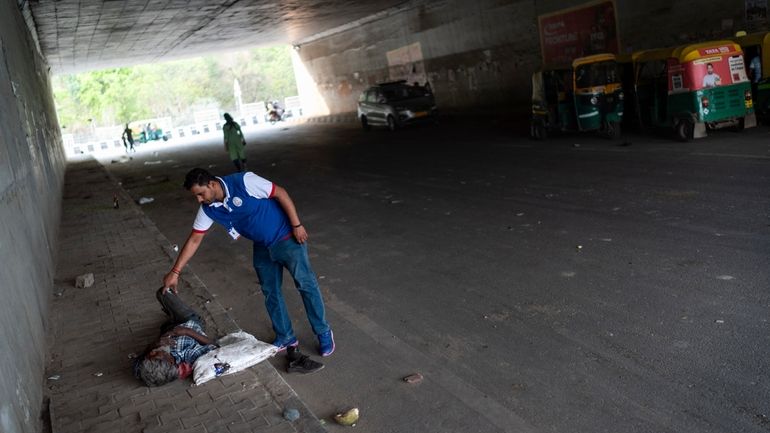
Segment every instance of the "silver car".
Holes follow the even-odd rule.
[[[376,125],[385,126],[392,131],[402,126],[419,121],[430,120],[436,121],[437,111],[434,97],[429,85],[424,86],[407,84],[405,80],[378,84],[369,88],[360,95],[358,103],[358,116],[364,129],[367,130]]]

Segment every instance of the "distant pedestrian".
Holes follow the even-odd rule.
[[[122,135],[122,137],[124,141],[124,147],[127,140],[129,146],[130,146],[130,151],[135,152],[133,135],[131,128],[130,128],[128,123],[127,123]],[[129,151],[129,147],[128,146],[126,149],[127,153]]]
[[[229,113],[225,113],[223,116],[226,122],[223,128],[225,149],[228,153],[236,168],[240,172],[246,172],[246,159],[244,147],[246,146],[246,142],[239,125],[235,122]]]
[[[762,79],[762,71],[761,58],[757,53],[751,60],[749,66],[749,70],[751,75],[751,79],[753,83],[759,83]]]

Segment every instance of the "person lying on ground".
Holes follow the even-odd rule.
[[[156,292],[156,296],[168,318],[161,328],[161,335],[157,341],[149,345],[141,355],[137,357],[134,363],[134,375],[148,386],[160,386],[191,375],[195,361],[201,356],[220,345],[206,335],[201,317],[170,290],[161,288]],[[298,346],[292,346],[287,353],[287,372],[306,374],[317,372],[325,366],[321,363],[313,360],[300,352]]]
[[[216,342],[205,334],[203,321],[197,313],[170,290],[162,288],[156,292],[156,296],[168,318],[166,322],[161,326],[161,335],[157,341],[149,345],[141,355],[137,357],[134,363],[134,375],[148,386],[160,386],[189,376],[192,372],[194,362],[202,355],[217,347]]]

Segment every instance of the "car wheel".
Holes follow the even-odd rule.
[[[371,128],[371,126],[369,124],[366,116],[361,116],[361,122],[362,128],[366,131],[370,130]]]
[[[397,125],[395,120],[393,116],[392,115],[388,115],[387,118],[387,126],[390,131],[394,131],[397,129]]]

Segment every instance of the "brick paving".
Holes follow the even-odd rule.
[[[269,362],[263,362],[243,372],[215,379],[201,386],[193,386],[190,378],[157,388],[148,388],[132,376],[130,357],[156,338],[164,318],[154,295],[175,254],[169,242],[98,162],[91,160],[69,164],[65,184],[59,250],[49,331],[48,385],[52,430],[56,433],[85,432],[222,432],[227,433],[256,432],[324,432],[324,428]],[[240,328],[188,267],[180,286],[180,296],[203,315],[208,335],[221,336]],[[75,288],[76,276],[90,272],[94,274],[95,284],[88,288]],[[294,423],[281,416],[286,408],[298,409],[302,417]],[[117,194],[120,209],[113,209],[113,194]]]

